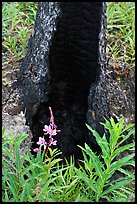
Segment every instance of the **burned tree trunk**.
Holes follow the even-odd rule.
[[[20,88],[20,92],[26,113],[26,118],[33,135],[33,147],[36,146],[36,142],[38,141],[38,137],[43,136],[43,129],[44,125],[49,123],[49,111],[48,106],[52,107],[56,123],[61,132],[61,133],[56,136],[58,148],[62,151],[62,158],[66,157],[68,159],[70,155],[75,155],[75,159],[81,158],[81,153],[79,147],[76,145],[84,145],[85,142],[89,144],[93,150],[99,150],[92,136],[88,131],[85,125],[85,122],[89,124],[100,133],[104,133],[103,132],[99,123],[103,119],[102,116],[108,117],[108,108],[105,78],[106,64],[105,54],[106,42],[106,36],[105,32],[106,28],[106,3],[102,2],[47,2],[39,2],[34,31],[34,34],[29,41],[27,53],[23,63],[18,78],[18,83]]]

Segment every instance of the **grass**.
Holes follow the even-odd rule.
[[[110,58],[112,62],[112,66],[114,67],[116,72],[121,73],[128,72],[131,68],[135,66],[135,15],[135,2],[109,2],[108,5],[107,9],[108,21],[108,33],[107,31],[108,41],[107,50],[108,58]]]
[[[37,2],[3,2],[2,5],[2,37],[3,45],[2,43],[3,53],[10,53],[16,61],[17,60],[18,60],[24,56],[27,43],[28,40],[33,31],[35,16],[36,18]]]

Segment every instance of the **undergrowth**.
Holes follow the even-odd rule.
[[[16,60],[20,60],[18,59],[22,58],[25,53],[27,42],[31,35],[33,30],[35,18],[36,16],[37,6],[37,2],[2,2],[2,41],[3,41],[2,45],[3,53],[10,53],[13,57]]]
[[[122,117],[116,124],[112,117],[109,122],[108,119],[102,124],[109,133],[109,140],[107,141],[105,133],[101,139],[99,134],[88,125],[87,128],[91,131],[102,151],[102,152],[98,157],[86,143],[84,147],[78,146],[82,150],[84,159],[80,161],[79,167],[75,167],[72,156],[70,162],[66,161],[66,164],[61,164],[60,156],[61,152],[57,149],[48,149],[50,156],[44,155],[46,150],[38,152],[36,157],[28,150],[27,154],[21,155],[20,152],[20,145],[27,137],[26,133],[19,136],[13,135],[10,136],[6,135],[6,131],[3,129],[2,135],[3,139],[2,150],[3,155],[2,160],[3,175],[2,176],[2,196],[3,202],[47,202],[51,201],[56,202],[99,202],[103,201],[112,202],[128,202],[129,200],[134,201],[134,188],[129,187],[129,184],[134,186],[134,171],[129,171],[127,166],[134,166],[134,147],[134,143],[125,144],[124,142],[135,132],[134,124],[124,125],[124,120]],[[133,152],[118,159],[115,158],[126,150],[132,150]],[[120,177],[116,177],[114,176],[116,172],[120,172]],[[43,159],[46,156],[46,160]]]

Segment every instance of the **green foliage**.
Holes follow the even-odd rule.
[[[108,31],[108,45],[107,43],[108,49],[108,56],[112,57],[112,58],[114,62],[113,66],[116,67],[123,64],[123,67],[130,69],[135,61],[135,2],[108,2],[107,5],[108,5],[107,9],[108,21],[108,27],[107,25]]]
[[[3,155],[3,159],[2,163],[3,167],[3,175],[2,179],[3,193],[3,202],[34,202],[38,200],[39,202],[44,201],[55,201],[53,202],[72,199],[68,197],[71,195],[74,196],[74,192],[76,188],[78,179],[76,177],[74,169],[75,169],[74,164],[71,159],[71,163],[69,165],[66,161],[66,165],[59,166],[59,162],[61,161],[60,157],[56,158],[61,153],[56,149],[52,150],[49,147],[50,157],[47,156],[46,160],[47,161],[43,162],[44,158],[44,152],[42,153],[38,152],[36,158],[35,158],[29,150],[25,155],[19,155],[19,149],[20,145],[27,136],[27,135],[18,136],[12,135],[9,137],[6,136],[4,129],[3,130],[3,145],[2,149]]]
[[[134,124],[125,125],[122,117],[117,124],[114,121],[112,117],[109,122],[107,119],[102,125],[107,129],[110,135],[108,142],[105,133],[101,139],[99,134],[88,125],[87,126],[94,136],[102,151],[101,155],[97,156],[87,144],[85,144],[85,148],[81,147],[83,154],[83,159],[79,165],[79,169],[75,167],[73,158],[71,156],[70,162],[66,161],[65,165],[60,163],[60,151],[56,149],[53,150],[49,147],[49,156],[46,156],[46,161],[44,161],[44,156],[45,152],[39,152],[35,158],[30,151],[23,155],[20,154],[20,145],[28,135],[24,134],[18,136],[12,135],[8,138],[3,128],[2,133],[3,138],[2,149],[3,154],[2,165],[3,169],[2,182],[2,196],[3,202],[50,202],[48,201],[57,202],[98,202],[105,198],[108,202],[123,201],[128,202],[134,191],[133,189],[128,187],[128,185],[134,184],[134,172],[128,171],[126,167],[127,165],[134,166],[133,153],[115,160],[116,157],[126,150],[135,148],[133,143],[128,144],[124,144],[124,141],[134,134]],[[116,171],[122,172],[124,175],[116,179],[112,177]]]
[[[37,6],[37,2],[3,2],[2,5],[2,27],[3,47],[3,51],[5,52],[9,52],[13,54],[16,60],[21,58],[24,53],[26,46],[28,40],[32,32],[32,30],[34,26],[34,22],[36,14]]]
[[[104,123],[100,123],[106,128],[104,129],[108,129],[109,135],[109,141],[107,141],[105,133],[101,138],[99,134],[88,125],[87,126],[88,128],[92,133],[95,137],[98,144],[101,147],[102,153],[99,158],[96,155],[90,148],[87,144],[85,144],[85,148],[80,148],[90,157],[91,161],[93,170],[91,171],[95,170],[95,173],[90,184],[95,194],[95,199],[97,203],[101,198],[106,198],[108,199],[107,195],[115,190],[127,185],[133,182],[134,178],[133,174],[130,174],[127,170],[123,169],[123,167],[129,165],[133,165],[134,167],[134,162],[133,157],[134,159],[135,154],[133,153],[127,156],[127,155],[117,160],[114,160],[114,158],[126,150],[133,149],[135,145],[134,143],[126,144],[122,146],[120,146],[125,140],[124,136],[124,132],[128,130],[130,130],[126,136],[125,135],[126,139],[130,137],[134,132],[135,131],[134,126],[134,124],[131,124],[125,127],[124,126],[124,120],[125,119],[121,118],[118,123],[115,123],[113,118],[112,117],[109,121],[105,119],[107,121]],[[119,179],[112,184],[111,179],[116,171],[119,171],[126,175],[125,176]],[[104,162],[101,162],[103,158]]]

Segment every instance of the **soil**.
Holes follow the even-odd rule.
[[[4,72],[4,75],[2,79],[2,127],[5,128],[5,134],[10,137],[11,134],[20,135],[24,132],[28,134],[28,136],[22,145],[20,150],[23,155],[27,150],[27,149],[31,147],[31,143],[32,135],[29,126],[26,125],[26,121],[24,112],[24,108],[22,103],[17,85],[17,73],[21,65],[22,61],[22,59],[18,61],[15,61],[12,55],[5,56],[5,54],[2,60],[4,63],[8,58],[9,64],[4,66],[3,67],[2,71]]]

